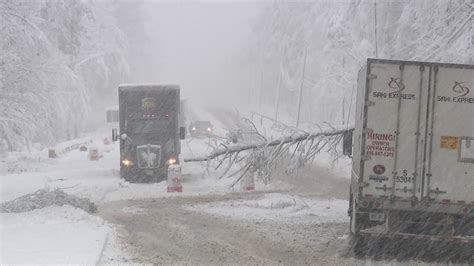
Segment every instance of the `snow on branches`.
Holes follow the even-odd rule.
[[[124,58],[124,51],[127,41],[116,24],[115,20],[105,1],[100,3],[68,0],[57,1],[47,0],[43,1],[8,0],[0,2],[0,20],[3,24],[0,28],[0,46],[2,50],[0,54],[0,153],[6,150],[22,150],[30,147],[32,143],[52,144],[60,140],[69,139],[80,130],[91,108],[92,100],[104,95],[97,92],[102,88],[114,88],[117,81],[111,77],[125,77],[128,70],[128,64]],[[84,71],[85,63],[93,72]],[[96,56],[91,59],[92,54]]]
[[[310,162],[314,160],[315,156],[324,149],[332,155],[335,161],[342,155],[338,149],[344,134],[353,131],[353,126],[333,127],[329,125],[325,128],[320,127],[316,130],[308,132],[289,126],[265,116],[254,113],[254,117],[256,116],[260,117],[260,130],[257,127],[253,121],[245,118],[240,121],[239,128],[230,131],[227,138],[217,145],[214,148],[208,155],[203,157],[185,158],[183,162],[207,162],[207,167],[211,167],[211,162],[215,162],[214,170],[224,170],[220,177],[236,177],[234,185],[248,172],[254,172],[265,184],[270,180],[272,170],[278,165],[286,164],[286,172],[290,173]],[[270,124],[269,136],[264,136],[260,131],[265,129],[265,125]]]

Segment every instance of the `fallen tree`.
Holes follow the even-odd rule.
[[[274,121],[270,118],[257,114],[261,120],[265,119],[271,122],[273,128],[278,128],[280,131],[286,133],[280,137],[268,140],[266,136],[262,135],[252,121],[248,119],[242,119],[241,124],[245,125],[229,132],[227,139],[223,140],[215,149],[206,156],[201,157],[185,158],[183,162],[206,162],[208,170],[212,162],[216,162],[215,170],[224,169],[220,178],[225,176],[232,177],[237,177],[234,185],[248,173],[257,174],[258,177],[266,183],[269,181],[271,174],[271,169],[286,162],[286,172],[289,173],[311,161],[312,162],[317,154],[325,148],[332,156],[335,161],[343,154],[339,151],[338,147],[345,134],[351,134],[353,130],[352,126],[333,127],[328,124],[328,128],[324,129],[318,126],[319,129],[313,132],[308,132],[292,127],[287,126],[278,121]],[[247,136],[242,138],[243,131]],[[238,166],[236,170],[234,166]]]
[[[225,148],[220,148],[214,151],[207,156],[203,157],[185,158],[184,162],[202,161],[206,161],[214,159],[222,155],[226,155],[230,153],[237,153],[248,150],[265,148],[287,144],[295,144],[304,141],[313,140],[320,137],[340,136],[344,134],[353,130],[352,126],[351,128],[324,130],[319,132],[311,133],[306,133],[295,136],[282,137],[282,138],[266,142],[247,144],[240,144],[230,145],[220,144]]]

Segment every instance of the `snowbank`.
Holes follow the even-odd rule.
[[[58,189],[51,191],[45,189],[41,189],[33,193],[25,195],[8,202],[0,203],[0,212],[9,213],[16,213],[32,211],[32,210],[39,209],[54,205],[60,206],[67,205],[82,209],[89,213],[93,213],[97,211],[95,204],[88,199],[81,198],[69,195],[62,190]]]
[[[82,210],[74,208],[70,206],[53,206],[47,208],[34,210],[34,211],[23,213],[0,213],[0,252],[0,264],[7,264],[12,263],[16,264],[25,263],[31,264],[46,263],[50,264],[57,263],[63,264],[67,263],[82,264],[95,264],[99,261],[104,244],[111,229],[99,218],[88,214]]]
[[[332,223],[346,223],[348,220],[347,214],[348,202],[344,200],[320,200],[303,198],[296,196],[291,196],[286,194],[274,193],[266,194],[262,199],[250,200],[228,201],[186,206],[185,209],[195,211],[204,212],[209,214],[243,220],[280,222],[291,223],[309,223],[313,224]]]

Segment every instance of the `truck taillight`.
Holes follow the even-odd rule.
[[[365,200],[362,201],[362,206],[365,208],[369,207],[369,202]]]

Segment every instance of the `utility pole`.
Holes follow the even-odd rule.
[[[262,112],[262,103],[264,90],[265,82],[265,65],[263,56],[262,55],[261,64],[261,81],[259,93],[259,111]]]
[[[282,65],[280,62],[280,67],[278,83],[277,88],[277,96],[275,109],[275,113],[274,120],[277,121],[278,116],[279,106],[281,91],[282,75],[281,70],[282,72]]]
[[[342,125],[345,125],[345,94],[342,101]]]
[[[255,64],[253,64],[251,68],[251,70],[249,74],[249,82],[248,99],[248,103],[252,105],[254,104],[254,100],[253,98],[255,90],[256,92],[257,87],[256,74],[257,68]]]
[[[375,50],[375,57],[378,58],[378,46],[377,29],[377,9],[376,0],[374,0],[374,28]]]
[[[303,66],[302,73],[302,75],[300,87],[300,91],[298,105],[298,110],[297,115],[296,126],[298,129],[300,117],[301,104],[302,102],[303,87],[304,83],[305,69],[307,53],[307,46],[305,49]]]

